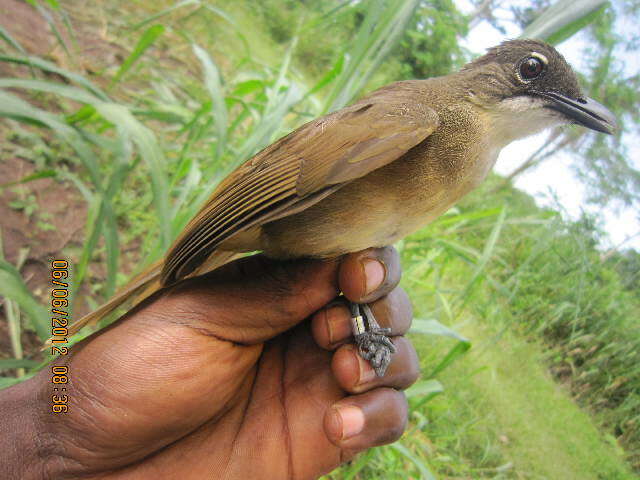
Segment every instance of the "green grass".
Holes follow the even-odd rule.
[[[599,431],[591,417],[571,400],[568,389],[556,383],[548,373],[542,347],[539,343],[530,343],[506,331],[500,332],[495,328],[470,321],[462,330],[474,343],[475,348],[440,379],[455,400],[437,404],[445,398],[435,399],[433,409],[438,413],[439,407],[450,410],[464,403],[485,432],[487,456],[494,450],[501,452],[501,466],[505,473],[511,471],[512,478],[551,479],[635,479],[624,461],[624,452],[612,445],[612,439]],[[441,430],[449,428],[444,415],[438,415],[434,421]],[[452,412],[453,417],[459,422],[459,412]]]

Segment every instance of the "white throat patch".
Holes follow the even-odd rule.
[[[545,107],[549,102],[544,99],[523,95],[502,100],[490,114],[492,121],[492,135],[502,147],[515,140],[535,134],[545,129],[567,122],[566,118],[560,113]]]

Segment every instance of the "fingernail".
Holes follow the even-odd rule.
[[[358,386],[369,383],[374,380],[377,376],[374,370],[368,361],[364,359],[359,355],[357,355],[359,366],[359,377]]]
[[[334,327],[336,320],[335,316],[333,314],[332,307],[327,307],[324,312],[325,316],[325,322],[326,326],[329,345],[333,345],[335,336],[334,331]]]
[[[358,407],[351,405],[340,406],[334,407],[335,414],[339,416],[339,421],[342,426],[341,439],[344,440],[351,438],[361,433],[364,427],[365,420],[363,411]]]
[[[380,261],[373,259],[363,259],[363,268],[365,276],[365,295],[367,295],[379,288],[386,276],[386,271],[384,265]]]

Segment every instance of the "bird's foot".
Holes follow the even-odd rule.
[[[377,377],[382,377],[391,361],[391,355],[397,350],[388,336],[391,332],[391,328],[384,328],[380,327],[368,305],[362,304],[351,303],[352,323],[352,328],[355,340],[358,346],[360,356],[369,362],[376,373]]]

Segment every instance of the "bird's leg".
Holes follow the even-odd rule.
[[[379,378],[383,376],[391,360],[391,355],[397,350],[387,335],[391,333],[391,328],[382,328],[377,322],[370,308],[367,304],[359,304],[350,302],[352,328],[355,340],[358,346],[361,357],[368,361],[376,373]]]

